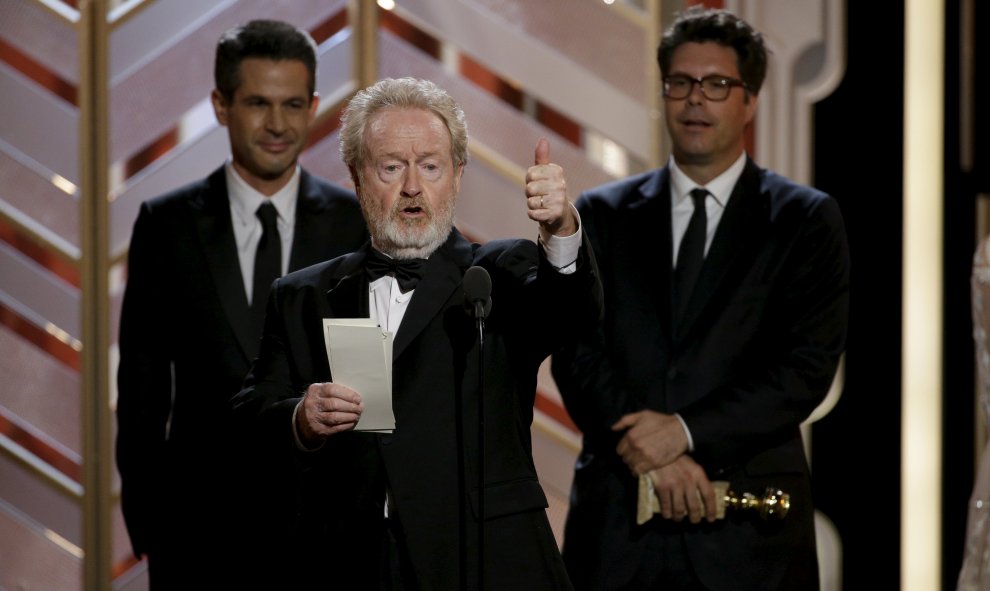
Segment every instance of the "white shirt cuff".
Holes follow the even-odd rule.
[[[573,204],[569,204],[575,214],[579,228],[574,234],[564,237],[553,235],[540,226],[540,241],[543,246],[547,256],[548,262],[562,274],[573,274],[576,270],[576,264],[582,241],[581,234],[581,223],[580,216]]]
[[[693,438],[689,429],[682,417],[678,413],[674,413],[674,415],[677,419],[682,427],[684,431],[688,441],[688,452],[693,452],[694,450]]]

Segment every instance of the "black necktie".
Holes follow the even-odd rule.
[[[281,241],[277,225],[277,212],[274,206],[270,201],[266,201],[257,209],[256,214],[262,224],[263,231],[257,248],[254,267],[252,299],[252,310],[260,333],[266,303],[272,282],[281,275]]]
[[[365,264],[370,283],[386,275],[392,275],[399,284],[400,291],[404,293],[414,289],[421,278],[426,259],[417,258],[411,259],[393,259],[372,248],[368,253]]]
[[[703,262],[707,230],[707,217],[705,205],[705,199],[708,193],[705,189],[695,188],[690,194],[694,204],[694,211],[680,244],[675,271],[675,288],[674,297],[676,314],[678,318],[682,315],[689,301]]]

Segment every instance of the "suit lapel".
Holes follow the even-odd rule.
[[[645,293],[646,297],[643,301],[656,302],[657,315],[663,337],[669,340],[672,332],[671,293],[672,271],[672,255],[671,211],[668,169],[664,168],[651,175],[638,187],[639,199],[628,204],[629,218],[625,224],[636,245],[628,254],[624,263],[633,267],[632,271],[624,274],[632,283],[631,287]]]
[[[393,344],[393,359],[398,358],[401,354],[424,328],[443,310],[451,296],[456,293],[462,282],[464,272],[471,262],[471,244],[454,228],[446,242],[428,259],[423,276],[415,291],[403,318]]]
[[[367,278],[363,271],[364,262],[368,245],[354,253],[347,255],[331,276],[326,293],[327,301],[334,318],[370,318],[368,283]]]
[[[461,284],[464,270],[471,264],[471,245],[455,228],[444,244],[430,257],[424,270],[424,274],[411,299],[393,343],[393,359],[397,358],[434,318],[443,310],[451,296],[455,293]],[[363,267],[369,243],[356,252],[348,254],[330,278],[326,294],[328,303],[334,317],[343,318],[370,318],[368,283]]]
[[[209,269],[213,278],[222,310],[228,321],[246,358],[250,361],[257,354],[259,335],[252,335],[250,310],[244,287],[232,225],[224,168],[222,167],[208,177],[206,190],[202,192],[192,207],[200,209],[193,216],[197,221],[197,228]]]
[[[322,219],[319,215],[326,206],[325,202],[313,195],[309,174],[301,170],[295,217],[295,226],[293,232],[293,242],[290,253],[289,272],[320,262],[320,250],[315,246],[328,238],[324,235],[328,229],[322,225]]]
[[[760,170],[750,159],[734,189],[728,204],[719,224],[698,278],[694,293],[682,320],[682,334],[686,334],[700,316],[717,291],[726,287],[733,279],[730,270],[739,267],[738,261],[753,256],[754,249],[766,239],[769,221],[769,197],[761,191]]]

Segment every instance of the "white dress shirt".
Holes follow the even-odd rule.
[[[248,301],[252,302],[254,264],[256,252],[263,230],[262,224],[256,214],[257,208],[268,199],[272,202],[278,214],[277,223],[280,237],[282,262],[280,276],[287,271],[294,231],[298,189],[300,181],[300,169],[298,165],[286,185],[272,196],[267,197],[256,190],[241,178],[228,158],[225,168],[231,218],[237,250],[242,279]]]
[[[694,206],[690,194],[693,189],[702,188],[708,191],[713,198],[705,200],[707,219],[705,250],[706,255],[733,190],[745,166],[746,155],[744,151],[737,160],[725,171],[704,186],[700,186],[688,177],[677,165],[673,157],[669,159],[670,187],[671,193],[673,250],[672,255],[672,269],[676,264],[680,244],[694,210]]]
[[[709,192],[711,199],[705,199],[707,220],[705,248],[704,253],[707,254],[726,206],[745,166],[747,154],[745,150],[731,166],[704,186],[700,186],[688,177],[677,165],[673,157],[669,158],[668,168],[670,176],[672,239],[672,268],[675,268],[680,244],[694,210],[694,204],[689,195],[694,188],[703,188]],[[673,413],[683,428],[688,440],[688,451],[694,451],[693,437],[688,427],[679,413]]]

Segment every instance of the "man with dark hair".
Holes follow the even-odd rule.
[[[277,466],[265,463],[265,451],[230,428],[228,400],[238,392],[258,349],[267,293],[273,280],[285,271],[298,269],[356,249],[368,239],[356,196],[302,170],[297,161],[318,106],[315,84],[316,46],[309,34],[281,21],[253,21],[226,31],[217,45],[213,105],[218,122],[228,129],[231,159],[206,178],[144,203],[134,226],[129,253],[127,286],[121,310],[117,458],[122,484],[122,508],[135,555],[148,557],[151,589],[237,588],[240,577],[257,584],[265,566],[277,572],[278,562],[268,550],[281,544],[280,525],[291,519],[276,512],[292,507],[291,500],[279,501],[275,484],[280,477]]]
[[[533,463],[530,434],[538,368],[551,350],[600,317],[600,286],[559,166],[549,162],[549,142],[538,141],[534,165],[526,172],[525,211],[539,226],[539,243],[521,239],[472,244],[453,226],[454,210],[467,157],[467,129],[462,110],[447,93],[428,80],[385,79],[356,94],[343,114],[340,151],[350,170],[372,239],[361,251],[279,278],[270,297],[261,351],[242,392],[234,400],[236,411],[303,473],[302,503],[294,540],[298,551],[297,588],[416,590],[478,589],[543,591],[571,589],[546,513],[547,502]],[[328,318],[370,318],[394,336],[391,364],[393,431],[385,434],[354,430],[364,410],[363,394],[332,377],[321,322]],[[484,348],[474,318],[466,312],[467,272],[477,265],[491,277],[491,308],[484,324]],[[479,402],[484,402],[484,468],[479,457]]]
[[[606,301],[604,324],[553,354],[552,369],[566,407],[583,434],[583,447],[577,460],[562,556],[576,588],[592,590],[811,590],[819,588],[809,469],[798,427],[826,396],[845,344],[848,311],[849,259],[843,220],[834,198],[758,167],[746,154],[744,130],[754,117],[768,59],[760,34],[730,12],[698,8],[683,13],[664,34],[658,53],[672,156],[665,167],[588,190],[576,204],[600,266]],[[731,513],[717,520],[714,481],[727,481],[733,491],[762,495],[768,486],[790,494],[790,510],[783,519],[764,521],[752,514]],[[641,489],[656,497],[660,514],[637,515]]]
[[[214,68],[215,88],[226,102],[232,101],[242,81],[241,63],[246,59],[255,58],[279,61],[297,61],[303,65],[308,73],[308,95],[317,99],[316,86],[317,46],[313,38],[307,33],[286,22],[269,20],[254,20],[245,25],[231,28],[222,35],[217,44]]]

